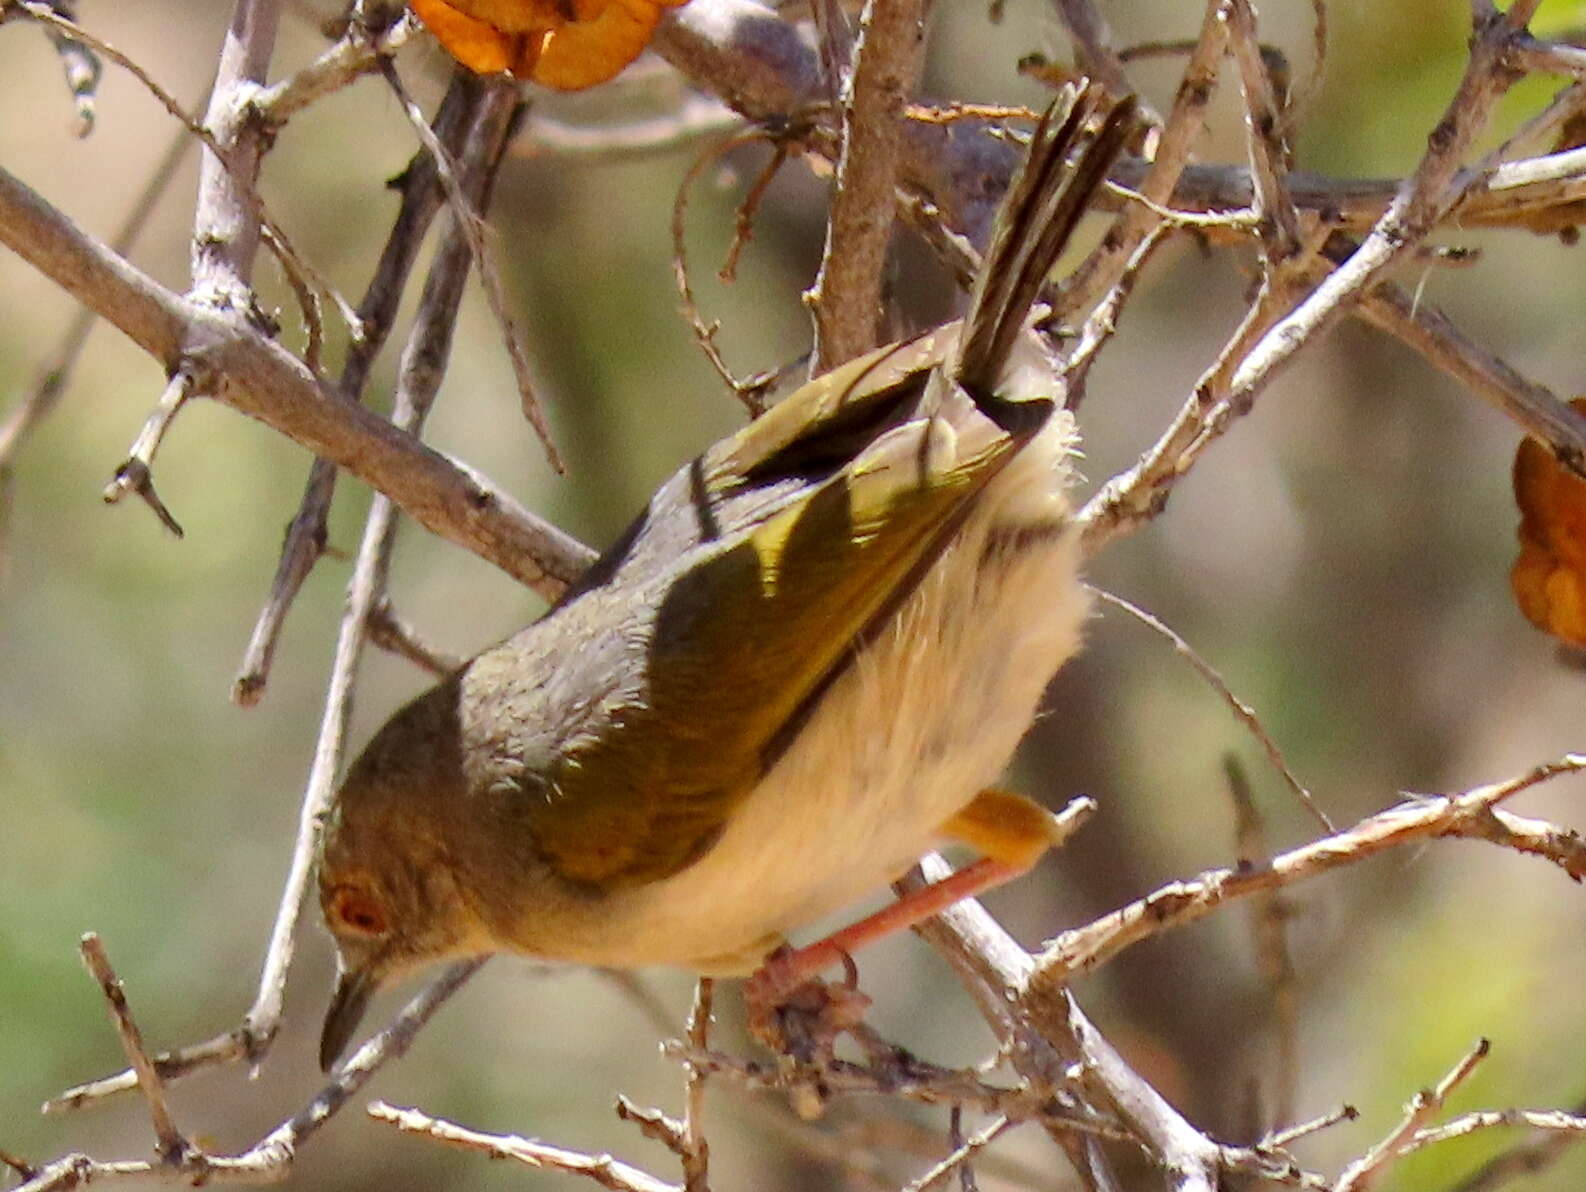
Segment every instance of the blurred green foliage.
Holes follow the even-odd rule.
[[[158,461],[157,482],[188,534],[177,543],[136,503],[105,510],[97,496],[160,389],[159,369],[101,329],[63,401],[18,461],[0,593],[0,1144],[38,1160],[75,1146],[114,1156],[146,1153],[147,1125],[130,1102],[64,1121],[34,1116],[43,1097],[120,1064],[97,997],[72,955],[79,932],[102,932],[152,1044],[174,1046],[231,1026],[246,1006],[294,831],[348,564],[322,563],[295,608],[265,702],[244,713],[225,699],[308,464],[299,449],[217,407],[186,410]],[[1509,774],[1582,744],[1582,681],[1511,608],[1505,583],[1515,520],[1506,487],[1515,427],[1372,330],[1346,324],[1308,351],[1185,484],[1160,522],[1100,558],[1093,578],[1168,619],[1260,710],[1299,773],[1340,822],[1392,803],[1400,789],[1452,790]],[[1306,1164],[1332,1170],[1387,1131],[1405,1100],[1488,1034],[1495,1052],[1453,1107],[1573,1104],[1586,1095],[1586,961],[1579,890],[1546,865],[1471,844],[1433,843],[1292,890],[1302,1012],[1300,1114],[1354,1102],[1363,1116],[1300,1146]],[[494,230],[571,478],[555,479],[522,421],[495,330],[471,296],[431,438],[592,543],[608,540],[667,472],[742,417],[692,346],[670,279],[670,202],[691,149],[631,160],[532,155],[510,163],[495,197]],[[1215,696],[1153,635],[1111,610],[1096,619],[1088,652],[1060,676],[1017,771],[1020,784],[1055,802],[1088,791],[1102,811],[1071,849],[990,903],[1027,943],[1234,854],[1220,757],[1232,749],[1249,763],[1274,848],[1304,841],[1313,829]],[[471,1123],[620,1154],[671,1176],[670,1160],[608,1112],[614,1092],[676,1109],[680,1078],[641,1011],[597,977],[497,962],[377,1085],[378,1094]],[[1255,970],[1243,910],[1126,952],[1079,991],[1106,1031],[1194,1120],[1226,1138],[1248,1136],[1250,1088],[1272,1082],[1271,1002]],[[1412,166],[1462,69],[1468,6],[1455,0],[1333,0],[1326,83],[1307,108],[1297,147],[1302,168],[1350,176],[1399,176]],[[1092,383],[1083,418],[1092,483],[1130,462],[1175,409],[1240,313],[1245,279],[1228,255],[1183,246],[1156,262]],[[69,139],[70,104],[46,39],[20,22],[0,29],[0,160],[102,237],[114,229],[172,126],[123,72],[107,72],[94,137]],[[415,148],[396,103],[369,81],[294,119],[267,162],[263,191],[273,213],[345,294],[358,295],[396,204],[382,186]],[[750,148],[707,176],[687,214],[694,281],[732,364],[744,374],[797,358],[809,335],[797,293],[814,276],[824,189],[793,166],[773,186],[733,287],[715,282],[736,205],[766,152]],[[1408,267],[1401,278],[1518,366],[1566,394],[1585,389],[1578,331],[1586,290],[1577,250],[1515,232],[1449,237],[1487,252],[1472,268]],[[257,1083],[220,1071],[177,1087],[182,1123],[236,1147],[286,1115],[318,1085],[310,1053],[328,978],[326,941],[311,923],[289,994],[289,1028]],[[477,650],[532,617],[540,605],[491,568],[408,529],[392,584],[401,613],[449,650]],[[567,1183],[391,1136],[350,1112],[304,1152],[297,1187],[564,1187]],[[921,945],[902,939],[862,959],[878,1023],[929,1057],[971,1063],[990,1046],[969,1002]],[[1051,32],[1030,3],[993,29],[978,6],[938,6],[929,83],[938,94],[1034,101],[1012,62]],[[82,16],[191,102],[207,85],[227,6],[81,4]],[[718,1089],[711,1103],[720,1188],[827,1186],[838,1175],[786,1144],[787,1108]],[[0,257],[0,388],[6,407],[26,393],[70,315],[69,303],[11,257]],[[189,162],[134,259],[180,289],[194,171]],[[1515,1135],[1495,1132],[1424,1154],[1393,1173],[1393,1188],[1444,1188]],[[1119,42],[1193,35],[1198,5],[1104,4]],[[405,663],[370,658],[355,738],[423,683]],[[1264,4],[1263,27],[1303,78],[1310,67],[1310,4]],[[1520,809],[1579,825],[1579,780],[1528,795]],[[1244,160],[1235,109],[1224,88],[1205,157]],[[337,546],[354,545],[368,493],[344,482],[332,526]],[[403,74],[433,99],[446,65],[424,44],[403,56]],[[1549,84],[1527,82],[1502,109],[1501,137],[1546,101]],[[320,44],[308,22],[288,20],[279,62],[301,64]],[[1586,1176],[1580,1152],[1525,1187],[1574,1190]],[[258,283],[296,339],[290,295],[264,260]],[[1139,68],[1158,105],[1170,100],[1176,62]],[[688,980],[647,976],[680,1023]],[[1055,1152],[1033,1132],[1007,1149],[1050,1170]],[[1586,5],[1544,4],[1547,29],[1580,24]],[[892,1111],[868,1104],[838,1108],[838,1122]],[[737,997],[725,990],[721,1010],[732,1038]],[[889,1154],[900,1180],[924,1161]],[[389,362],[370,390],[386,401]]]

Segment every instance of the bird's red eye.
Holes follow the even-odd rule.
[[[388,928],[386,913],[382,904],[365,890],[350,886],[339,886],[333,890],[327,903],[327,913],[334,923],[347,930],[361,935],[376,936],[385,934]]]

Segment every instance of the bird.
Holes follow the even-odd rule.
[[[374,993],[436,962],[501,952],[598,967],[673,966],[712,976],[751,976],[751,988],[774,1000],[862,944],[1026,871],[1065,831],[1053,812],[994,785],[1032,721],[1048,680],[1079,647],[1089,606],[1069,492],[1076,482],[1076,433],[1046,348],[1031,329],[1043,285],[1135,124],[1133,101],[1084,81],[1063,92],[1035,126],[1024,163],[1005,195],[963,319],[858,357],[809,382],[678,469],[616,541],[541,619],[472,659],[392,715],[347,771],[324,822],[317,870],[321,908],[337,949],[337,977],[321,1035],[320,1062],[327,1072],[346,1048]],[[812,945],[792,950],[787,935],[884,887],[940,841],[968,844],[982,855],[948,878]]]

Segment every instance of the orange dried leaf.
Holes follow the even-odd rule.
[[[685,0],[409,0],[414,11],[435,36],[460,62],[479,73],[507,72],[558,90],[578,90],[609,80],[632,62],[647,47],[662,10]]]
[[[439,0],[410,0],[410,7],[436,39],[463,65],[480,74],[502,73],[509,69],[518,56],[518,39],[487,23],[475,19]]]
[[[1515,497],[1522,517],[1518,533],[1522,550],[1511,571],[1511,586],[1520,610],[1535,626],[1574,646],[1586,646],[1586,481],[1565,470],[1544,445],[1527,437],[1516,452],[1513,477]],[[1586,414],[1586,398],[1575,398],[1571,405]]]

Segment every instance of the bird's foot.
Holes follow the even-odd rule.
[[[857,967],[845,952],[838,956],[845,968],[844,981],[830,984],[809,977],[807,949],[796,951],[784,945],[767,957],[761,968],[749,977],[745,986],[748,1026],[751,1033],[771,1050],[802,1063],[819,1064],[833,1060],[837,1038],[859,1025],[872,1000],[857,988]]]

